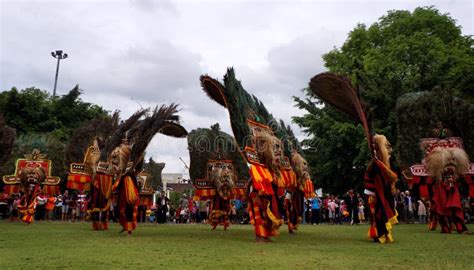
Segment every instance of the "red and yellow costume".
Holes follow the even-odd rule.
[[[392,192],[392,184],[397,180],[397,175],[385,164],[381,161],[374,158],[366,171],[365,180],[364,184],[368,197],[370,221],[371,221],[368,236],[376,241],[379,241],[380,243],[393,242],[392,225],[398,223],[397,217],[398,215],[394,205],[394,198]]]
[[[36,200],[37,196],[41,193],[41,188],[39,184],[36,184],[29,187],[29,190],[24,193],[20,200],[20,204],[18,206],[19,211],[22,215],[23,213],[22,221],[26,222],[28,224],[32,223],[34,219],[36,206]]]
[[[228,199],[224,199],[219,196],[214,196],[212,200],[211,201],[210,207],[209,222],[213,229],[215,229],[218,225],[222,225],[226,230],[230,225],[229,218],[229,214],[231,210],[230,200]]]
[[[18,206],[19,211],[23,216],[22,220],[30,225],[33,221],[36,208],[36,197],[42,192],[47,195],[52,196],[59,194],[59,188],[60,178],[51,176],[51,160],[46,159],[46,156],[40,153],[36,148],[31,154],[25,155],[25,159],[18,159],[16,163],[15,171],[14,175],[3,176],[3,180],[6,185],[5,188],[5,193],[21,193],[20,203]]]
[[[304,209],[304,198],[303,187],[297,182],[296,175],[291,168],[280,169],[280,175],[284,182],[285,183],[286,193],[284,201],[284,206],[286,214],[288,229],[290,233],[297,229],[299,223],[301,223]]]
[[[196,192],[193,199],[195,201],[203,201],[210,200],[209,222],[214,230],[218,225],[222,225],[226,230],[230,225],[229,217],[231,210],[231,199],[245,199],[245,181],[240,180],[236,180],[236,177],[232,162],[231,160],[208,160],[207,165],[207,176],[203,179],[197,179],[193,181],[196,188]]]
[[[441,233],[450,233],[455,229],[459,234],[468,230],[464,222],[464,214],[461,202],[461,189],[465,191],[466,196],[474,197],[474,182],[471,180],[474,175],[474,164],[470,163],[467,155],[463,149],[463,142],[461,138],[457,137],[444,137],[442,138],[425,138],[420,140],[420,144],[421,150],[425,153],[424,164],[414,165],[409,168],[414,177],[408,178],[410,186],[416,186],[421,198],[429,199],[431,203],[430,212],[430,221],[428,227],[431,230],[435,230],[439,222],[441,228]]]
[[[135,175],[131,174],[125,174],[121,179],[116,182],[113,189],[117,191],[117,205],[119,213],[119,222],[122,226],[122,230],[130,233],[136,228],[137,224],[137,216],[139,200],[138,188],[138,184]]]
[[[459,234],[468,230],[464,222],[464,214],[461,202],[461,196],[459,190],[459,182],[454,183],[452,186],[445,182],[439,182],[434,184],[432,188],[433,192],[432,202],[430,210],[435,214],[431,216],[433,219],[430,223],[430,229],[435,230],[438,221],[441,226],[441,233],[450,233],[454,228]]]
[[[275,176],[267,169],[265,165],[254,163],[256,164],[251,164],[249,173],[252,181],[252,190],[249,195],[248,209],[251,223],[254,227],[256,236],[265,239],[272,236],[277,236],[279,233],[279,227],[284,223],[279,213],[277,197],[272,186],[273,181],[277,181]]]
[[[97,172],[92,183],[91,192],[91,196],[89,208],[91,213],[91,217],[92,225],[93,230],[108,230],[109,211],[111,200],[113,179],[113,175],[108,174],[103,172]]]
[[[99,162],[100,156],[100,151],[97,139],[94,139],[93,144],[89,146],[85,154],[83,163],[71,163],[68,178],[67,186],[69,189],[73,189],[85,191],[90,191],[90,202],[88,205],[88,209],[90,212],[93,230],[108,230],[108,218],[113,180],[113,175],[108,172],[110,165],[107,163]]]
[[[291,167],[288,165],[289,161],[285,158],[281,174],[285,181],[286,190],[285,205],[289,233],[294,233],[298,226],[298,224],[302,222],[304,211],[304,200],[305,198],[309,199],[315,197],[313,184],[309,177],[309,171],[307,161],[298,153],[295,150],[291,155]]]
[[[393,241],[392,228],[392,224],[398,223],[396,210],[394,208],[394,200],[393,195],[397,179],[397,175],[391,170],[389,162],[392,149],[390,144],[384,135],[374,135],[371,129],[370,118],[366,118],[366,113],[370,108],[364,105],[360,97],[359,89],[353,85],[350,79],[344,76],[329,72],[325,72],[317,75],[312,78],[309,85],[313,93],[319,98],[327,104],[332,106],[352,118],[358,123],[362,125],[364,132],[372,158],[372,160],[367,169],[365,177],[365,192],[368,196],[370,211],[371,225],[369,231],[368,236],[374,240],[382,243]]]

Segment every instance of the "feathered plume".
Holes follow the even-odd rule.
[[[352,84],[348,78],[330,72],[326,72],[317,75],[312,78],[310,82],[310,87],[314,94],[329,105],[333,106],[354,119],[357,122],[362,124],[365,134],[366,135],[371,153],[373,153],[371,127],[367,119],[366,113],[366,109],[360,98],[359,92]]]
[[[202,75],[200,78],[202,88],[207,93],[208,97],[215,101],[219,104],[224,107],[226,107],[226,103],[224,95],[224,87],[221,83],[207,75]]]
[[[144,163],[139,161],[142,160],[146,149],[148,145],[156,134],[166,127],[169,127],[170,124],[174,125],[174,130],[178,137],[182,137],[184,130],[184,135],[187,134],[184,128],[177,129],[177,126],[179,126],[178,106],[177,104],[172,104],[168,106],[162,105],[154,109],[152,114],[139,122],[137,126],[130,130],[129,134],[129,139],[133,145],[131,155],[131,159],[135,164],[134,169],[137,173],[141,168],[137,167]]]
[[[140,110],[135,112],[132,116],[118,126],[115,131],[110,137],[105,140],[105,144],[101,153],[101,159],[103,160],[107,159],[107,157],[115,147],[119,146],[125,136],[126,132],[131,129],[136,128],[138,122],[140,118],[146,114],[149,110]],[[118,115],[114,114],[114,117],[118,117]]]
[[[224,84],[206,75],[200,77],[202,88],[210,98],[226,108],[229,113],[234,137],[242,151],[250,142],[249,138],[251,134],[251,132],[247,124],[247,119],[253,120],[266,125],[270,126],[277,136],[280,137],[283,133],[277,132],[282,129],[279,124],[267,110],[262,102],[257,98],[246,91],[243,87],[240,81],[236,79],[235,73],[233,68],[228,68],[225,76],[224,77]]]

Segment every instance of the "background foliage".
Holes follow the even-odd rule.
[[[415,92],[403,95],[398,100],[396,108],[398,142],[396,146],[398,154],[398,162],[402,168],[421,162],[422,154],[419,145],[419,138],[433,137],[433,130],[438,122],[441,121],[445,127],[451,130],[454,136],[463,138],[466,151],[471,158],[474,157],[474,104],[466,100],[454,96],[452,92],[439,89],[435,91],[429,92]]]
[[[16,131],[17,135],[11,154],[8,159],[3,161],[0,165],[0,176],[14,173],[14,166],[16,159],[24,157],[24,155],[30,153],[34,148],[38,148],[42,153],[47,154],[49,158],[53,161],[52,174],[64,178],[67,172],[69,163],[74,162],[82,161],[84,148],[75,147],[81,154],[71,155],[66,155],[67,145],[71,136],[76,129],[88,121],[95,119],[110,118],[107,112],[99,106],[84,102],[80,98],[82,91],[79,86],[75,86],[68,94],[54,98],[45,91],[33,87],[21,90],[15,88],[0,93],[0,114],[4,115],[7,125]]]
[[[165,163],[157,162],[156,162],[150,157],[148,161],[149,162],[144,163],[144,171],[148,172],[150,175],[149,179],[146,181],[150,181],[151,187],[157,191],[158,187],[162,187],[162,171],[165,167]]]
[[[322,56],[329,71],[349,76],[358,88],[363,99],[372,109],[374,130],[387,136],[393,145],[399,145],[398,140],[404,137],[397,132],[397,115],[407,113],[405,109],[397,112],[396,105],[399,98],[408,93],[423,91],[429,92],[438,87],[449,90],[450,95],[463,99],[468,104],[472,104],[474,97],[474,73],[474,45],[472,37],[462,35],[460,27],[455,24],[455,20],[447,14],[442,14],[433,7],[422,7],[412,11],[390,11],[369,27],[363,24],[357,25],[349,34],[344,44]],[[340,113],[329,107],[324,106],[316,100],[308,89],[304,89],[307,98],[294,98],[297,107],[306,110],[307,114],[301,117],[294,117],[294,122],[300,126],[310,137],[303,142],[306,156],[316,177],[317,185],[324,188],[327,192],[341,193],[352,187],[361,187],[362,177],[369,157],[362,129]],[[432,129],[425,118],[420,118],[411,123],[412,127],[418,124],[417,129]],[[405,166],[412,160],[402,160],[408,156],[395,151],[393,160],[397,160]],[[466,125],[473,122],[468,118],[460,118],[456,125]],[[430,119],[444,118],[434,109]],[[429,109],[412,106],[413,110],[421,109],[417,114]],[[414,135],[412,139],[418,141],[421,132]],[[393,163],[394,170],[400,170],[397,165]],[[433,105],[425,103],[428,107]],[[466,133],[460,135],[470,135]]]
[[[210,159],[215,159],[232,160],[238,179],[243,179],[245,180],[249,178],[248,169],[246,163],[239,150],[234,138],[230,135],[220,130],[220,126],[216,123],[209,128],[199,128],[191,131],[188,135],[188,147],[190,155],[190,176],[192,180],[205,178],[207,170],[207,161]]]

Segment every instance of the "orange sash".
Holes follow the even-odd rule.
[[[130,204],[137,204],[138,196],[138,190],[136,186],[135,186],[131,177],[127,175],[123,180],[124,181],[123,183],[125,190],[127,203]]]
[[[253,186],[254,189],[260,192],[262,192],[266,195],[271,195],[273,194],[272,183],[273,179],[272,175],[268,169],[264,166],[262,165],[252,164],[249,172],[252,180]]]
[[[315,197],[314,186],[312,181],[310,180],[312,179],[306,179],[304,186],[304,195],[306,199],[314,198]]]

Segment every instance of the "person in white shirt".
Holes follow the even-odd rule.
[[[45,208],[47,200],[47,196],[42,192],[37,196],[36,201],[36,220],[44,220],[45,218]]]
[[[359,202],[358,209],[358,215],[360,224],[364,223],[365,221],[365,213],[364,211],[365,209],[363,201],[361,202]]]
[[[418,200],[418,209],[419,223],[422,224],[426,224],[426,219],[427,213],[425,205],[422,200]]]

